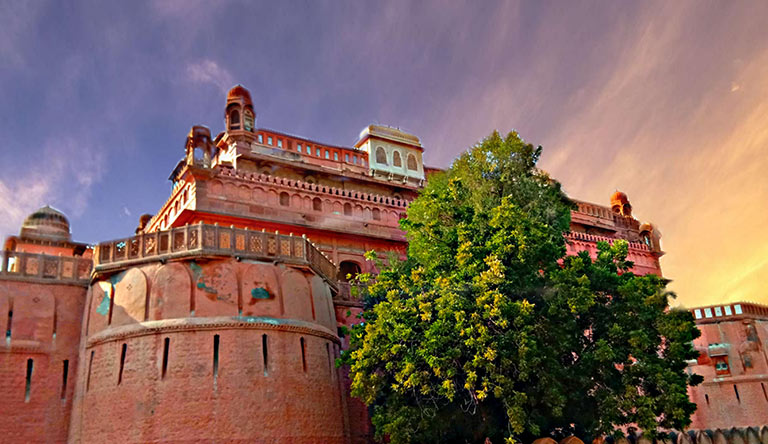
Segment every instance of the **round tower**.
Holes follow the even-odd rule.
[[[308,258],[312,245],[303,238],[205,225],[190,225],[177,231],[146,234],[141,237],[143,244],[159,236],[152,249],[162,244],[165,235],[177,253],[115,262],[112,258],[98,264],[87,302],[81,372],[78,376],[78,402],[69,441],[81,443],[208,442],[347,443],[345,405],[335,361],[340,349],[330,286]],[[102,252],[121,247],[120,242],[98,247]]]
[[[81,257],[84,245],[71,242],[68,220],[62,213],[46,205],[25,218],[19,237],[11,236],[6,244],[0,267],[0,376],[3,400],[0,404],[0,427],[3,431],[2,442],[66,442],[74,389],[74,374],[77,368],[80,328],[92,260]]]

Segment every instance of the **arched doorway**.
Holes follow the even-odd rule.
[[[339,266],[339,274],[338,279],[342,282],[348,282],[353,279],[359,274],[361,273],[361,268],[359,264],[355,262],[351,261],[342,261]]]

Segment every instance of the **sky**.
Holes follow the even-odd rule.
[[[362,128],[373,122],[397,126],[421,137],[427,166],[447,167],[457,155],[496,129],[504,133],[515,129],[529,142],[545,147],[540,166],[561,182],[570,196],[606,205],[616,189],[627,192],[638,220],[652,222],[662,231],[662,269],[684,307],[739,301],[768,302],[768,165],[768,2],[690,1],[517,2],[513,1],[291,1],[264,3],[246,1],[0,1],[0,235],[16,234],[26,214],[47,203],[67,213],[75,241],[94,242],[132,235],[141,213],[155,213],[170,194],[169,173],[183,155],[185,136],[193,124],[207,124],[215,135],[223,129],[225,93],[236,82],[251,89],[259,125],[339,145],[351,146]]]

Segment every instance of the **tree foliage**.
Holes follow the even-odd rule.
[[[695,405],[688,400],[686,387],[699,381],[685,372],[686,360],[697,357],[690,342],[699,334],[688,311],[669,310],[665,282],[657,276],[637,276],[630,272],[627,242],[600,243],[596,260],[586,252],[565,258],[564,232],[569,230],[571,204],[558,184],[536,166],[542,150],[526,143],[514,132],[503,138],[496,132],[458,158],[447,172],[431,177],[427,186],[410,207],[402,224],[410,243],[406,261],[390,261],[376,277],[364,275],[366,306],[362,321],[351,330],[351,348],[340,361],[350,366],[353,394],[372,407],[372,420],[378,438],[388,436],[391,443],[482,442],[487,436],[496,441],[575,433],[585,437],[614,432],[617,426],[635,424],[644,430],[687,426]]]

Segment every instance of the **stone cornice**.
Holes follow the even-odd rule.
[[[163,334],[187,332],[233,330],[268,330],[289,332],[316,336],[340,344],[338,336],[321,325],[293,319],[281,319],[265,317],[235,316],[233,317],[185,318],[143,322],[135,324],[110,328],[95,334],[88,338],[86,344],[87,348],[109,342],[144,336]]]

